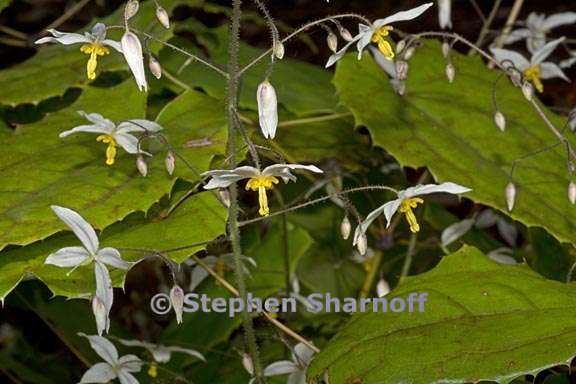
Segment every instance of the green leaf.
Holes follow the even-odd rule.
[[[453,84],[448,83],[444,74],[445,61],[438,42],[425,41],[425,45],[410,62],[410,71],[404,97],[396,95],[391,89],[387,76],[367,54],[360,62],[351,55],[344,58],[338,67],[334,81],[343,104],[353,111],[357,124],[367,126],[376,145],[386,149],[404,166],[429,168],[437,181],[452,181],[474,189],[466,196],[475,201],[506,211],[504,191],[509,179],[510,168],[514,160],[557,142],[555,137],[525,100],[519,89],[515,88],[504,78],[498,83],[496,97],[500,109],[506,117],[508,123],[505,133],[497,129],[493,121],[492,91],[494,82],[499,74],[486,68],[479,58],[453,54],[452,59],[456,69],[456,78]],[[510,216],[528,226],[542,226],[561,241],[576,242],[576,212],[566,196],[569,181],[563,145],[519,163],[513,178],[518,188],[516,205]],[[564,124],[558,116],[548,113],[553,123],[560,127]]]
[[[164,212],[154,215],[149,215],[145,221],[140,214],[136,214],[106,229],[100,236],[102,247],[110,246],[119,248],[168,249],[212,240],[223,232],[226,219],[226,210],[216,198],[208,191],[190,197],[166,218]],[[26,276],[33,276],[43,281],[54,294],[70,298],[89,297],[94,291],[93,266],[80,267],[68,276],[69,269],[44,264],[46,257],[51,253],[63,247],[80,245],[78,239],[70,233],[63,236],[58,236],[45,241],[35,243],[25,247],[0,252],[0,300],[3,301],[10,291]],[[204,247],[189,248],[184,252],[167,254],[169,257],[177,262],[183,261],[186,256]],[[128,260],[138,260],[147,255],[140,252],[122,251],[123,257]],[[123,284],[125,272],[113,269],[112,277],[118,286]],[[192,225],[195,223],[202,223],[202,225]]]
[[[2,92],[0,96],[0,104],[16,105],[23,103],[36,103],[49,97],[62,95],[68,88],[87,84],[86,67],[88,56],[80,52],[80,44],[65,46],[59,44],[41,46],[38,53],[27,61],[12,68],[0,71],[0,88]],[[155,13],[156,7],[154,2],[146,2],[141,4],[138,14],[134,17],[132,26],[139,30],[145,31],[166,40],[171,36],[171,32],[164,29],[156,19]],[[127,66],[122,55],[110,48],[110,54],[98,60],[98,71],[104,71],[127,70]],[[87,26],[85,30],[89,31],[96,22],[102,22],[108,25],[123,25],[124,6],[120,6],[115,13],[101,20],[95,20]],[[178,2],[177,0],[167,0],[162,2],[162,6],[170,12]],[[119,30],[110,30],[108,34],[111,39],[119,41],[123,32]]]
[[[0,11],[1,11],[9,6],[11,2],[11,0],[0,0]]]
[[[309,378],[320,378],[326,369],[331,383],[438,383],[442,382],[461,383],[487,380],[506,383],[523,374],[534,374],[548,367],[559,365],[568,365],[575,352],[576,322],[576,297],[574,287],[545,279],[531,270],[525,265],[503,266],[492,261],[475,248],[465,247],[456,253],[444,258],[437,268],[421,275],[406,278],[387,298],[402,297],[405,301],[410,293],[428,293],[424,312],[407,312],[365,313],[356,315],[322,351],[313,361],[309,371]]]

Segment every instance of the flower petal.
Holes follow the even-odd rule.
[[[560,78],[570,83],[570,79],[567,76],[562,70],[559,66],[551,62],[545,62],[540,65],[540,79]]]
[[[205,362],[206,362],[206,360],[204,356],[199,352],[195,350],[176,346],[165,347],[170,351],[175,352],[184,353],[197,358]]]
[[[45,263],[46,264],[54,265],[60,267],[73,267],[78,265],[85,261],[90,257],[90,253],[83,247],[67,247],[59,250],[51,254],[46,258]]]
[[[549,30],[557,27],[563,25],[571,24],[576,23],[576,12],[562,12],[564,13],[559,13],[548,16],[543,22],[542,29]]]
[[[265,81],[259,85],[257,89],[257,100],[259,116],[259,121],[262,133],[266,139],[273,139],[275,136],[278,123],[278,112],[276,91],[270,82]]]
[[[372,223],[379,215],[383,213],[385,206],[384,204],[376,209],[369,213],[365,220],[363,221],[356,227],[353,239],[353,245],[356,245],[361,235],[366,233],[368,228]]]
[[[130,373],[126,371],[122,370],[118,372],[118,378],[121,384],[139,384],[138,380]]]
[[[511,44],[516,42],[527,38],[531,36],[531,32],[529,29],[525,28],[521,28],[514,30],[509,33],[504,41],[504,44]]]
[[[565,36],[560,38],[552,41],[546,44],[536,51],[533,55],[531,59],[531,65],[536,65],[542,63],[557,47],[561,43],[565,40]]]
[[[359,35],[355,36],[352,40],[345,45],[337,52],[331,55],[328,60],[325,66],[327,68],[331,67],[333,65],[343,57],[347,52],[350,47],[359,40],[362,36],[360,33]]]
[[[109,247],[101,249],[97,252],[96,259],[102,263],[112,266],[116,268],[125,270],[130,268],[130,263],[123,260],[120,253],[117,249]]]
[[[271,364],[264,368],[264,376],[270,376],[283,375],[295,372],[299,370],[299,368],[294,362],[286,360],[281,360],[283,361],[278,361]]]
[[[108,330],[110,325],[109,314],[113,304],[113,291],[112,282],[110,277],[109,272],[105,265],[95,260],[94,264],[95,270],[96,292],[96,296],[103,304],[106,311],[105,316],[106,314],[106,333]]]
[[[133,74],[140,91],[147,91],[148,89],[144,67],[142,48],[140,41],[136,35],[130,31],[126,31],[121,40],[122,51],[130,69]]]
[[[288,377],[287,384],[306,384],[306,376],[305,372],[300,370],[301,371],[298,371],[293,373]]]
[[[400,206],[403,200],[401,199],[395,199],[384,204],[383,209],[384,214],[387,222],[386,227],[387,228],[390,226],[392,218]]]
[[[212,178],[207,185],[204,186],[204,189],[208,189],[225,188],[238,181],[244,179],[259,176],[260,172],[256,168],[248,166],[244,166],[231,170],[214,170],[205,172],[200,175],[206,177],[210,177]]]
[[[106,35],[106,28],[105,24],[101,23],[96,23],[92,28],[91,32],[90,33],[97,41],[101,41],[105,39]]]
[[[138,372],[140,371],[143,364],[144,364],[142,360],[136,356],[131,354],[128,354],[123,356],[119,358],[118,363],[122,370],[125,370],[129,372]]]
[[[195,290],[202,282],[202,281],[208,277],[208,272],[207,272],[202,268],[198,266],[194,267],[192,271],[190,279],[189,291],[191,292]]]
[[[310,363],[315,352],[306,345],[305,344],[300,342],[294,348],[293,358],[295,362],[296,362],[300,365],[303,364],[307,366]]]
[[[87,335],[83,333],[79,333],[79,335],[88,339],[90,344],[92,348],[102,359],[108,363],[113,366],[117,365],[118,359],[118,352],[114,345],[107,339],[101,336],[91,335]]]
[[[441,184],[434,184],[418,185],[407,189],[401,192],[405,198],[408,198],[421,195],[444,192],[444,193],[459,194],[469,192],[472,190],[471,189],[451,182],[446,182]]]
[[[53,37],[48,36],[37,40],[34,44],[42,44],[50,42],[57,42],[61,44],[68,45],[80,43],[91,43],[92,41],[91,39],[83,35],[76,33],[71,33],[61,32],[54,29],[50,29],[47,31],[53,35]]]
[[[120,53],[123,53],[121,43],[113,40],[107,39],[106,39],[102,41],[102,44],[105,45],[112,47],[115,50]]]
[[[146,132],[158,132],[162,130],[162,126],[155,122],[143,119],[132,119],[130,120],[124,121],[119,124],[116,130],[117,133]]]
[[[358,61],[362,59],[363,52],[366,47],[371,43],[374,30],[371,28],[367,26],[360,24],[360,26],[359,27],[361,31],[359,35],[360,37],[357,44],[358,57]]]
[[[76,212],[70,209],[53,205],[51,207],[54,212],[74,233],[82,243],[87,250],[92,254],[96,254],[99,246],[99,240],[92,226],[86,221]]]
[[[90,383],[107,383],[116,378],[116,374],[110,364],[106,363],[97,363],[87,370],[82,377],[79,384]]]
[[[498,48],[491,48],[490,50],[495,57],[498,62],[505,65],[507,61],[511,62],[518,70],[522,71],[526,69],[530,66],[530,62],[526,58],[520,54],[514,51]]]
[[[451,11],[451,4],[452,0],[438,0],[438,11],[439,23],[440,27],[444,29],[448,28],[452,28]]]
[[[59,135],[60,138],[63,138],[75,133],[83,132],[87,133],[91,133],[110,134],[111,131],[107,128],[102,126],[96,125],[83,125],[75,127],[73,129],[61,132]]]
[[[385,25],[388,25],[395,22],[402,21],[406,21],[411,20],[419,16],[434,4],[430,2],[406,11],[401,11],[383,19],[376,20],[374,23],[375,29]]]
[[[119,145],[127,152],[131,154],[149,154],[144,151],[138,148],[139,143],[139,139],[132,135],[128,133],[120,133],[116,132],[114,135],[114,138]]]

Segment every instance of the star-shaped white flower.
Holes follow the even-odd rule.
[[[220,274],[224,272],[223,269],[227,268],[234,269],[235,265],[233,254],[222,254],[224,255],[216,256],[210,255],[202,258],[202,262],[207,266]],[[189,290],[191,292],[195,290],[208,276],[208,272],[193,260],[188,260],[187,264],[192,267]],[[242,256],[241,259],[246,262],[256,267],[257,265],[253,258]],[[245,274],[250,275],[250,271],[244,262],[243,265]]]
[[[287,381],[288,384],[306,384],[306,372],[315,352],[302,343],[298,343],[294,348],[292,355],[292,360],[283,360],[275,362],[264,368],[264,376],[268,377],[272,376],[285,375],[289,374]]]
[[[131,347],[140,347],[145,349],[151,353],[155,361],[159,363],[166,363],[170,361],[172,356],[172,352],[183,353],[195,357],[205,362],[207,362],[203,355],[199,352],[195,350],[176,346],[168,346],[135,340],[130,340],[118,339],[118,342],[126,346]]]
[[[234,183],[244,179],[249,179],[246,186],[246,190],[258,191],[259,195],[259,203],[260,207],[259,212],[261,216],[265,216],[269,215],[268,201],[266,191],[272,189],[274,185],[279,183],[278,177],[286,183],[290,181],[296,181],[296,177],[290,171],[302,169],[317,173],[323,173],[323,171],[317,167],[312,165],[288,164],[276,164],[267,167],[262,171],[254,167],[248,166],[244,166],[231,170],[214,170],[203,173],[202,176],[211,178],[208,184],[203,187],[206,189],[226,188]]]
[[[138,381],[132,374],[140,371],[144,363],[136,355],[127,355],[120,357],[116,348],[110,341],[103,337],[94,335],[92,336],[79,333],[79,335],[87,338],[92,348],[105,362],[95,364],[84,373],[79,384],[90,383],[107,383],[117,378],[121,384],[138,384]]]
[[[58,206],[51,206],[54,212],[72,231],[84,246],[65,247],[49,255],[44,263],[65,268],[70,267],[74,268],[69,273],[78,267],[94,263],[96,287],[96,292],[92,307],[97,320],[98,333],[101,334],[109,329],[109,313],[113,303],[113,293],[111,279],[106,265],[125,270],[129,268],[130,264],[122,259],[119,250],[110,247],[100,248],[98,238],[93,227],[76,212],[70,209]]]
[[[80,49],[83,53],[91,55],[87,65],[87,77],[91,80],[95,79],[96,75],[97,61],[98,57],[109,54],[110,52],[107,46],[112,48],[121,53],[122,49],[121,44],[117,41],[106,39],[106,26],[101,23],[96,23],[90,32],[85,32],[84,34],[60,32],[54,29],[47,30],[52,36],[43,37],[35,42],[35,44],[42,44],[52,42],[56,42],[65,45],[69,45],[83,43]]]
[[[394,29],[390,24],[401,21],[406,21],[414,19],[420,15],[433,5],[433,3],[427,3],[418,7],[406,11],[402,11],[385,18],[376,20],[370,26],[363,24],[359,24],[359,33],[340,50],[332,55],[327,62],[326,67],[330,67],[344,56],[347,51],[353,44],[357,44],[358,59],[361,60],[364,49],[371,43],[376,43],[379,49],[385,57],[391,60],[394,56],[394,52],[388,38],[389,32]]]
[[[418,185],[399,191],[397,199],[388,202],[372,211],[360,225],[355,229],[354,240],[353,244],[356,246],[360,238],[364,235],[371,224],[380,214],[384,214],[387,222],[387,228],[391,223],[391,219],[398,210],[405,215],[410,226],[410,230],[415,233],[419,231],[420,227],[413,212],[414,208],[423,201],[419,196],[442,192],[444,193],[459,194],[471,191],[469,188],[450,182],[446,182],[439,185],[435,184]]]
[[[554,63],[545,61],[564,39],[563,37],[546,44],[534,52],[529,60],[522,55],[514,51],[497,48],[491,48],[491,51],[498,61],[505,65],[507,61],[512,63],[518,70],[522,71],[524,78],[532,83],[539,92],[543,92],[543,88],[542,79],[559,78],[569,82],[570,80],[558,65]]]
[[[80,110],[78,113],[92,123],[88,125],[82,125],[60,133],[59,137],[63,138],[75,133],[83,132],[88,133],[99,133],[97,140],[109,145],[106,152],[106,164],[110,165],[114,164],[118,146],[122,147],[125,151],[131,154],[142,154],[152,156],[146,152],[139,149],[139,139],[132,133],[152,133],[160,131],[163,128],[158,124],[151,121],[140,119],[133,119],[124,121],[117,125],[112,121],[97,113],[86,113]]]
[[[551,30],[560,26],[576,23],[576,12],[566,12],[549,15],[531,12],[525,22],[525,27],[514,30],[509,34],[504,42],[506,44],[510,44],[525,39],[527,48],[530,52],[534,52],[543,47],[546,43],[546,36]]]

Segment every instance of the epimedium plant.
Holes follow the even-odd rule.
[[[169,12],[158,2],[130,0],[124,5],[120,24],[97,23],[85,34],[48,29],[49,35],[36,40],[37,45],[72,45],[88,56],[84,72],[90,82],[107,69],[103,56],[121,55],[135,83],[85,92],[69,109],[38,123],[50,126],[42,134],[53,134],[58,161],[66,162],[68,145],[89,165],[76,166],[87,178],[99,171],[97,182],[112,190],[66,207],[49,194],[7,225],[1,242],[5,248],[0,272],[7,275],[0,294],[3,300],[27,274],[38,276],[57,294],[90,299],[97,335],[80,334],[103,361],[90,366],[80,379],[80,383],[137,383],[145,365],[148,377],[157,378],[161,364],[170,363],[172,352],[179,352],[210,364],[210,359],[194,349],[115,337],[109,334],[115,286],[122,286],[127,273],[150,259],[159,259],[168,272],[167,298],[178,324],[185,328],[185,292],[181,286],[182,262],[193,266],[189,288],[194,291],[207,276],[226,293],[246,300],[253,289],[251,275],[261,275],[263,258],[245,252],[249,227],[280,219],[281,225],[267,228],[282,233],[284,285],[266,294],[295,297],[305,304],[290,256],[291,224],[305,229],[310,217],[300,216],[323,202],[332,202],[339,218],[337,231],[366,273],[359,297],[371,295],[397,297],[409,287],[436,292],[438,298],[463,309],[444,313],[436,302],[435,313],[423,315],[416,323],[443,345],[436,360],[463,354],[461,334],[472,331],[466,319],[482,324],[478,335],[492,364],[476,365],[468,360],[443,370],[430,363],[430,373],[412,373],[407,366],[396,361],[400,374],[380,363],[390,355],[378,351],[378,338],[400,349],[392,333],[414,337],[413,331],[400,325],[408,319],[390,313],[391,325],[380,326],[381,313],[359,314],[337,331],[333,342],[302,333],[306,327],[266,312],[261,315],[278,333],[279,344],[290,350],[290,359],[269,359],[262,351],[251,307],[241,312],[242,335],[237,359],[254,383],[264,383],[274,377],[287,375],[288,383],[322,382],[327,383],[504,381],[567,362],[574,354],[567,335],[571,335],[569,288],[541,279],[525,265],[507,269],[475,249],[465,247],[428,273],[408,278],[419,235],[428,231],[417,209],[428,195],[463,196],[507,212],[523,224],[543,227],[559,240],[573,243],[574,214],[569,210],[576,201],[576,185],[573,181],[574,148],[565,128],[572,123],[550,114],[533,93],[545,91],[543,81],[555,77],[569,80],[559,65],[547,60],[564,41],[564,37],[547,42],[547,31],[570,20],[574,15],[561,15],[552,21],[531,15],[524,30],[503,32],[489,51],[450,31],[407,34],[394,28],[396,23],[413,21],[435,5],[429,2],[373,21],[356,14],[333,15],[306,24],[283,37],[265,2],[253,0],[271,36],[269,48],[245,61],[241,54],[240,32],[244,6],[240,0],[231,2],[225,66],[213,62],[197,51],[132,26],[142,14],[152,11],[162,28],[171,29]],[[403,165],[429,168],[412,187],[396,188],[391,184],[359,180],[353,188],[344,188],[340,172],[306,153],[301,165],[283,148],[290,126],[322,124],[351,118],[369,129],[374,145],[383,147]],[[276,69],[286,65],[290,42],[312,28],[326,30],[326,44],[333,53],[327,60],[326,68],[338,64],[334,81],[340,102],[350,111],[283,121],[296,107],[284,104],[281,85],[274,79]],[[541,338],[558,338],[562,348],[527,358],[510,351],[516,364],[499,363],[496,354],[507,350],[496,339],[499,329],[485,315],[520,322],[514,310],[525,311],[536,323],[518,335],[517,342],[537,346]],[[382,268],[382,234],[393,234],[404,218],[408,226],[408,245],[401,269],[399,290],[391,292]],[[457,130],[452,121],[464,122],[470,109],[479,116],[477,124],[492,134],[509,134],[517,142],[520,127],[538,138],[503,156],[501,148],[475,148],[473,130]],[[145,118],[138,107],[95,105],[109,94],[108,103],[141,102],[152,89],[146,69],[155,77],[185,90],[152,121]],[[171,193],[167,209],[156,216],[161,223],[138,218],[136,223],[122,222],[133,211],[145,211],[175,187],[173,176],[188,184],[184,191]],[[547,156],[542,164],[568,164],[566,173],[553,174],[548,188],[532,185],[544,173],[522,165],[536,156]],[[214,82],[202,78],[188,86],[177,75],[191,67],[210,71],[226,90],[214,92]],[[461,225],[450,225],[443,236],[443,249],[463,238],[474,226],[476,216]],[[256,110],[245,108],[242,90],[244,77],[256,73],[261,78],[252,97]],[[152,50],[151,42],[186,60],[176,71]],[[113,202],[121,208],[99,207],[93,216],[90,207],[98,199],[111,199],[128,185],[130,195]],[[469,71],[482,80],[472,100],[463,96],[467,84],[458,85],[459,77],[469,78]],[[12,228],[40,218],[51,224],[32,233],[12,233]],[[131,354],[121,356],[114,344],[144,348],[152,357],[149,362]],[[501,46],[517,42],[514,33],[526,40],[531,59]],[[246,191],[257,192],[257,217],[249,218],[253,210],[243,204],[242,183]],[[441,27],[450,29],[450,2],[438,1]],[[529,210],[546,195],[552,212],[544,216]],[[470,146],[477,150],[454,168],[446,165]],[[533,306],[513,305],[515,296],[538,295]],[[60,240],[47,237],[65,228],[58,219],[77,237]],[[166,239],[161,236],[185,224],[193,223],[191,230]],[[363,96],[369,92],[391,106],[370,106]],[[453,49],[459,43],[483,59],[463,57]],[[434,135],[441,142],[427,152],[418,146]],[[355,196],[378,192],[369,209]],[[409,354],[429,359],[435,356],[409,344]],[[97,141],[107,145],[104,152],[83,139],[94,133]],[[41,180],[31,182],[30,192],[51,189]],[[292,188],[301,193],[289,202],[280,190]],[[16,196],[4,202],[6,210],[19,208]],[[227,249],[199,257],[198,250],[209,252],[220,245]],[[543,291],[520,289],[522,284],[540,285]],[[357,35],[344,27],[344,22],[358,24]],[[235,324],[222,324],[222,334],[231,334]],[[304,255],[309,237],[298,235],[304,245],[297,256]],[[490,302],[474,303],[475,295],[490,296]],[[4,169],[26,157],[25,153],[6,162]],[[195,133],[202,132],[203,138],[190,138],[189,118]],[[51,171],[42,169],[31,174],[39,180]],[[510,276],[511,290],[489,287],[504,284]],[[226,280],[226,269],[234,272],[235,285]],[[13,265],[20,255],[26,256],[27,265]],[[321,236],[317,227],[308,230],[317,241]],[[303,178],[313,183],[301,194]],[[498,183],[484,175],[496,170]],[[448,100],[459,100],[460,105],[446,108]],[[161,156],[164,172],[160,172],[155,157]],[[453,270],[463,272],[457,279],[449,279]],[[345,358],[351,351],[360,352],[349,362]],[[109,36],[119,31],[123,34],[118,42]],[[504,302],[514,309],[493,309]],[[550,323],[543,314],[555,312]],[[104,231],[99,236],[90,221]],[[473,167],[480,167],[478,176],[471,174]],[[17,181],[17,167],[9,177]],[[271,207],[272,195],[279,207]],[[447,326],[436,328],[443,318]],[[389,113],[393,106],[402,113]],[[521,114],[511,109],[521,105]],[[312,197],[323,189],[326,195]],[[437,126],[448,128],[439,134]]]

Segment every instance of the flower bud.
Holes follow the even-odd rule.
[[[497,111],[494,116],[494,121],[496,125],[500,130],[504,132],[506,128],[506,120],[504,114],[499,111]]]
[[[455,76],[455,68],[452,63],[448,63],[445,69],[446,76],[448,80],[449,83],[453,83]]]
[[[148,168],[147,164],[145,160],[142,156],[139,155],[137,158],[136,163],[137,168],[140,173],[143,177],[146,177],[148,173]]]
[[[407,61],[402,60],[398,60],[395,62],[396,78],[400,81],[404,81],[407,79],[408,71],[409,66]]]
[[[390,287],[386,280],[385,281],[382,277],[378,282],[376,287],[377,295],[380,298],[386,296],[390,291]]]
[[[332,32],[330,32],[327,37],[327,44],[330,50],[335,53],[336,51],[337,53],[338,45],[338,39],[336,35]]]
[[[175,169],[175,159],[174,155],[172,151],[168,151],[167,155],[165,159],[165,166],[167,171],[170,176],[172,175]]]
[[[273,45],[273,52],[277,59],[281,60],[282,59],[283,59],[285,53],[285,49],[283,43],[280,41],[275,41]]]
[[[360,233],[357,238],[356,243],[356,244],[358,251],[362,256],[366,254],[367,250],[367,238],[365,234],[366,233]]]
[[[106,329],[107,331],[108,325],[108,316],[106,308],[104,304],[101,299],[96,296],[92,299],[92,308],[96,321],[98,335],[101,336]]]
[[[413,56],[416,51],[416,48],[413,46],[409,46],[405,51],[404,56],[404,60],[409,61]]]
[[[529,101],[531,101],[533,97],[534,92],[532,84],[531,85],[528,81],[524,81],[522,85],[522,91],[524,95],[525,98]]]
[[[510,80],[512,81],[513,85],[517,87],[521,87],[522,85],[522,76],[520,72],[516,71],[511,71],[510,74]]]
[[[274,87],[267,80],[259,85],[257,92],[257,99],[259,115],[259,121],[262,132],[265,138],[274,139],[278,123],[277,96]]]
[[[251,376],[254,375],[254,369],[251,357],[248,354],[244,353],[242,355],[242,364],[244,368]]]
[[[507,207],[510,212],[511,212],[515,204],[516,194],[516,188],[515,186],[511,181],[506,187],[505,191]]]
[[[446,41],[444,41],[442,45],[442,53],[445,58],[448,58],[450,53],[450,44]]]
[[[160,79],[162,75],[162,69],[160,64],[156,58],[154,56],[150,55],[149,60],[149,69],[154,76],[158,79]]]
[[[139,1],[137,0],[129,0],[126,4],[124,11],[124,15],[125,21],[127,21],[131,18],[138,12],[139,6]]]
[[[576,185],[572,180],[569,184],[568,189],[568,195],[569,201],[573,204],[575,204],[576,202]]]
[[[401,53],[404,49],[406,46],[406,40],[401,40],[396,44],[395,51],[397,55]]]
[[[147,91],[148,87],[145,74],[144,67],[142,48],[140,41],[136,35],[128,30],[127,29],[121,40],[121,46],[123,54],[135,79],[138,86],[141,91]]]
[[[349,238],[351,231],[351,224],[349,219],[348,216],[345,216],[341,223],[340,230],[341,230],[341,234],[343,239],[346,240]]]
[[[156,11],[156,16],[159,22],[161,23],[164,28],[169,29],[170,27],[170,23],[169,16],[167,12],[163,7],[159,6],[157,6]]]
[[[339,32],[341,36],[345,41],[350,42],[354,39],[351,33],[345,28],[341,26],[339,28]]]
[[[184,291],[178,285],[174,285],[170,292],[170,299],[174,310],[176,315],[177,323],[180,324],[182,323],[183,308],[184,302]]]

